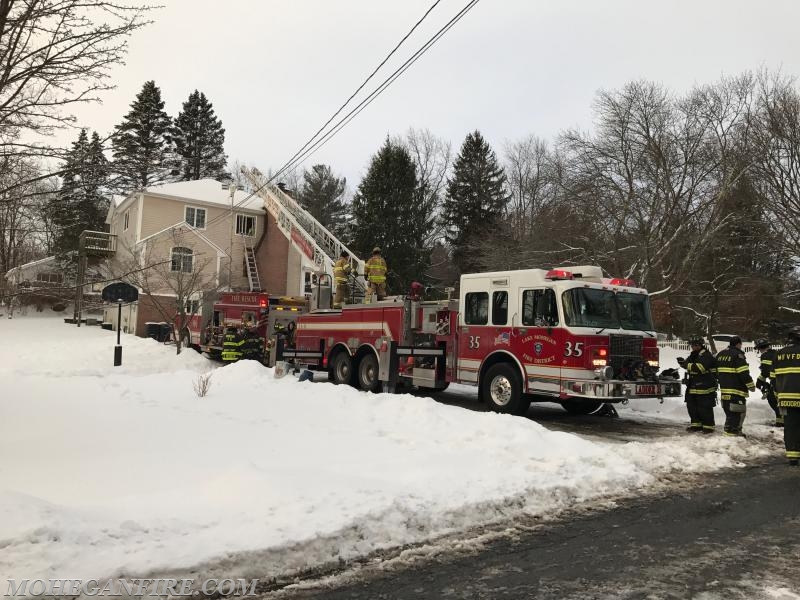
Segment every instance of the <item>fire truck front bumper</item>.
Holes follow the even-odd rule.
[[[675,397],[682,395],[680,382],[676,379],[663,378],[656,381],[599,380],[564,380],[561,384],[561,397],[603,400],[607,402],[621,402],[629,399]]]

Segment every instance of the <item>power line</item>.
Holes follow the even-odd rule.
[[[428,16],[442,0],[435,0],[422,16],[400,40],[395,46],[356,89],[348,98],[296,153],[284,165],[290,165],[319,135],[342,111],[397,51],[403,44]],[[285,172],[286,168],[282,167],[280,170],[270,177],[261,185],[230,209],[233,210],[240,207],[267,185]],[[221,215],[207,224],[207,225],[222,219]]]
[[[233,207],[232,210],[241,206],[267,185],[291,168],[302,162],[332,138],[398,78],[426,52],[465,15],[481,0],[470,0],[458,13],[432,36],[408,59],[390,75],[353,109],[341,119],[326,133],[297,158],[289,161],[257,188]],[[212,224],[224,217],[220,215],[208,223]]]
[[[309,146],[314,140],[350,102],[365,86],[372,78],[386,63],[440,2],[442,0],[436,0],[390,52],[339,108],[287,162],[288,165]]]
[[[301,163],[325,144],[351,121],[421,57],[451,28],[481,0],[471,0],[446,24],[439,30],[395,71],[388,77],[352,110],[340,120],[333,127],[298,158],[288,161],[273,177],[277,177],[289,169]]]

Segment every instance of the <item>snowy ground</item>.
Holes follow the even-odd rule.
[[[748,407],[747,440],[687,434],[626,443],[549,430],[530,419],[477,412],[410,395],[373,395],[325,383],[299,382],[293,376],[274,380],[272,370],[248,361],[213,370],[211,390],[205,398],[196,398],[192,383],[214,366],[192,350],[175,357],[173,347],[124,335],[123,367],[111,367],[116,334],[91,327],[75,328],[53,318],[0,319],[0,579],[133,577],[156,573],[212,573],[216,576],[267,577],[343,559],[522,514],[548,515],[578,503],[646,489],[672,473],[712,471],[780,452],[779,436],[767,426],[772,414],[764,401],[753,399]],[[682,401],[678,399],[634,403],[620,410],[648,422],[687,421]],[[662,365],[667,367],[677,354],[666,351]]]

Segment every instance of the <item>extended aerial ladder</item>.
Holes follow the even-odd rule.
[[[347,252],[353,269],[360,275],[353,280],[354,285],[353,296],[363,298],[367,287],[363,278],[364,268],[364,261],[359,258],[340,240],[326,228],[294,199],[274,185],[256,168],[241,167],[241,171],[255,191],[257,195],[263,199],[265,207],[275,219],[279,229],[296,249],[314,263],[319,274],[325,273],[333,277],[333,265],[343,251]]]

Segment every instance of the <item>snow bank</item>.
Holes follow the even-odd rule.
[[[214,370],[209,395],[196,398],[191,384],[213,365],[191,350],[175,357],[174,348],[125,335],[123,367],[111,367],[116,334],[95,328],[76,328],[54,320],[1,320],[0,374],[3,384],[0,415],[0,578],[84,578],[144,575],[155,570],[173,572],[207,564],[223,565],[231,575],[266,576],[346,558],[523,513],[545,515],[579,502],[646,487],[668,472],[705,472],[776,451],[768,443],[698,436],[661,437],[658,441],[621,444],[551,431],[530,420],[468,410],[409,395],[365,394],[344,386],[273,378],[272,371],[249,360]],[[638,405],[626,409],[651,420],[665,417]]]

